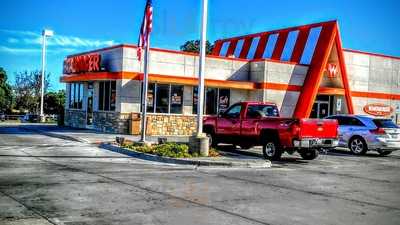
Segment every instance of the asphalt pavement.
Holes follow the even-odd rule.
[[[273,225],[288,224],[353,224],[400,224],[400,151],[385,158],[373,153],[359,157],[351,155],[344,151],[337,151],[322,155],[317,160],[305,161],[298,156],[285,155],[281,162],[274,162],[271,168],[259,169],[242,169],[182,166],[147,161],[129,157],[103,149],[97,145],[52,137],[10,124],[0,126],[0,225],[19,224],[37,225],[42,224],[106,225],[111,224],[169,224],[173,225],[202,224],[269,224]]]

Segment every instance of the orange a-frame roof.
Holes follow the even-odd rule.
[[[337,21],[330,21],[326,22],[312,24],[265,32],[243,36],[219,40],[215,41],[215,46],[213,51],[213,55],[220,56],[229,56],[239,51],[239,58],[247,59],[253,40],[257,38],[258,42],[256,47],[253,46],[255,52],[251,59],[262,59],[264,55],[267,44],[271,35],[277,35],[277,39],[270,58],[273,60],[280,60],[284,50],[290,32],[297,31],[298,33],[292,52],[287,61],[300,64],[300,62],[304,53],[311,28],[321,28],[320,33],[316,42],[316,46],[311,59],[308,72],[306,78],[302,87],[301,87],[299,99],[294,112],[294,117],[299,118],[307,118],[309,117],[325,71],[327,67],[328,61],[333,49],[336,49],[337,55],[337,63],[341,71],[341,75],[347,107],[350,114],[354,113],[351,95],[344,58],[342,45]],[[236,49],[240,39],[243,43],[241,49]],[[222,52],[223,45],[228,46],[225,54]]]

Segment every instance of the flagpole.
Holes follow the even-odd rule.
[[[140,142],[146,142],[146,124],[147,116],[146,118],[147,110],[147,99],[148,85],[148,81],[149,61],[150,41],[150,35],[147,35],[147,37],[146,44],[147,42],[146,48],[144,54],[144,73],[143,84],[142,103],[142,110],[141,129],[141,137]]]
[[[202,15],[201,34],[200,45],[199,68],[199,79],[198,90],[197,119],[197,135],[198,137],[202,136],[203,132],[203,124],[204,92],[204,88],[205,90],[204,83],[205,64],[206,56],[206,44],[207,24],[208,4],[208,0],[202,0]]]

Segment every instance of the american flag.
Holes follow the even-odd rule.
[[[149,36],[152,30],[153,20],[153,11],[152,0],[147,0],[146,6],[142,23],[141,30],[138,42],[137,56],[140,62],[141,60],[143,48],[144,50],[146,48],[148,44]]]

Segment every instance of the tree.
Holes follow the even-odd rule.
[[[7,79],[7,75],[5,70],[1,67],[0,68],[0,112],[8,112],[8,114],[11,110],[12,102],[12,93],[11,86],[8,84]]]
[[[65,97],[65,92],[64,90],[60,90],[57,92],[51,92],[47,93],[44,97],[44,110],[45,114],[58,114],[62,113],[64,109]]]
[[[200,41],[198,40],[189,40],[191,41],[188,41],[183,45],[179,48],[183,51],[188,52],[200,53]],[[208,40],[206,43],[206,54],[211,54],[214,47]]]
[[[25,71],[16,73],[16,80],[15,84],[13,88],[15,101],[15,109],[22,111],[27,111],[33,113],[39,114],[40,110],[41,85],[41,71],[36,70],[31,72]],[[45,75],[44,89],[45,93],[49,86],[49,79],[50,75],[49,73]]]

